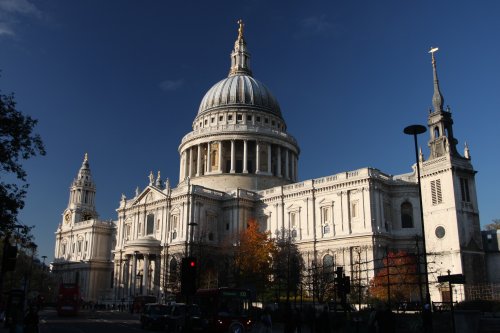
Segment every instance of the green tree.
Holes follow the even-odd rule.
[[[38,121],[28,116],[23,115],[20,111],[16,109],[16,102],[13,94],[5,95],[0,92],[0,204],[0,232],[4,234],[12,232],[17,222],[17,216],[19,212],[24,206],[24,201],[28,185],[26,181],[27,174],[22,165],[22,161],[37,155],[45,155],[45,149],[41,137],[33,132]]]
[[[289,230],[285,230],[276,241],[276,246],[275,250],[272,254],[273,258],[274,288],[279,298],[282,291],[286,297],[287,301],[289,301],[291,295],[296,296],[301,286],[305,266],[303,258],[294,240],[293,234]]]

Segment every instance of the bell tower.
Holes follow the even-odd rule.
[[[434,90],[432,101],[433,107],[428,116],[428,125],[430,136],[428,144],[431,153],[425,162],[421,156],[422,170],[421,178],[424,220],[425,224],[429,278],[441,275],[446,275],[448,269],[454,274],[464,274],[467,284],[476,284],[484,281],[485,277],[484,255],[480,231],[479,212],[476,189],[475,176],[476,172],[472,165],[469,147],[465,144],[463,157],[457,150],[457,142],[453,133],[453,120],[450,108],[443,109],[444,98],[441,93],[439,85],[435,55],[438,48],[431,48]],[[446,286],[441,286],[435,281],[430,281],[433,286],[431,291],[432,301],[439,301],[449,292]],[[456,294],[466,297],[465,289]],[[454,288],[465,288],[456,284]]]
[[[97,218],[98,216],[95,207],[95,198],[96,188],[91,173],[87,153],[86,153],[81,167],[76,177],[71,184],[70,190],[69,203],[63,214],[63,225],[73,225],[79,222]]]

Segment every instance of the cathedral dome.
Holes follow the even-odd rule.
[[[221,191],[232,191],[239,188],[258,190],[289,184],[297,180],[299,148],[296,139],[286,132],[287,127],[277,100],[263,83],[253,78],[249,63],[250,57],[243,34],[243,23],[240,19],[238,34],[231,56],[231,66],[227,77],[213,85],[205,94],[200,104],[198,112],[192,124],[192,131],[184,136],[179,147],[180,157],[180,168],[179,181]]]
[[[205,95],[199,107],[198,115],[222,107],[244,107],[251,108],[266,112],[282,118],[280,106],[268,88],[264,84],[247,74],[242,74],[238,73],[230,76],[216,83]]]

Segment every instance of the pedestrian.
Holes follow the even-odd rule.
[[[394,333],[395,329],[394,324],[394,317],[392,312],[389,306],[388,305],[384,305],[384,307],[376,313],[375,318],[376,316],[376,321],[379,333]]]
[[[425,304],[424,306],[423,313],[422,318],[423,316],[423,326],[424,332],[432,332],[432,314],[430,304]]]
[[[272,331],[272,318],[268,307],[264,311],[264,312],[261,317],[262,328],[261,333],[271,333]]]
[[[376,320],[376,316],[377,312],[373,306],[370,311],[370,313],[368,321],[368,332],[371,333],[377,333],[378,331],[378,325]]]
[[[330,317],[328,311],[328,307],[324,306],[322,311],[318,318],[318,329],[317,331],[321,333],[329,333],[331,329],[330,321]]]
[[[24,319],[24,333],[38,333],[38,329],[39,319],[36,309],[32,306],[31,305]]]

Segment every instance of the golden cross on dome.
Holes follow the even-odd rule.
[[[240,19],[236,22],[239,24],[238,35],[238,39],[242,39],[243,37],[243,30],[244,24],[242,19]]]

